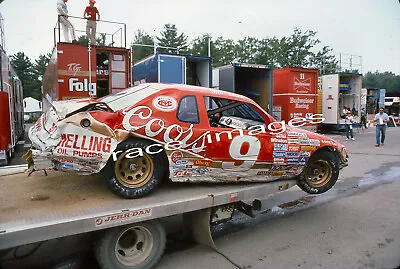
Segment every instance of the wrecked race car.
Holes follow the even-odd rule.
[[[308,122],[319,123],[323,118],[319,115],[306,119],[297,119],[288,123],[276,121],[250,98],[228,92],[195,86],[160,84],[142,84],[99,99],[80,99],[52,102],[51,106],[29,130],[29,136],[33,146],[26,156],[30,171],[45,169],[53,169],[86,175],[102,172],[109,188],[116,194],[125,198],[138,198],[153,192],[164,179],[176,182],[267,182],[287,178],[297,178],[299,187],[309,193],[322,193],[330,189],[338,179],[339,170],[347,165],[347,154],[344,146],[330,138],[303,130],[294,127]]]

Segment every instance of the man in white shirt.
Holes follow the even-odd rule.
[[[347,115],[345,119],[346,135],[346,140],[349,140],[349,135],[350,135],[352,140],[354,141],[355,140],[353,134],[353,127],[352,129],[353,119],[354,121],[352,114],[350,110],[348,110],[347,113]]]
[[[381,143],[382,147],[384,145],[387,122],[389,122],[389,116],[385,113],[384,112],[384,108],[380,108],[379,111],[380,112],[376,114],[374,118],[374,122],[376,123],[376,145],[374,146],[379,147]]]
[[[63,27],[63,31],[65,42],[71,42],[72,38],[72,42],[77,42],[76,39],[74,28],[70,21],[68,19],[68,11],[66,3],[69,0],[58,0],[57,3],[57,11],[59,15],[59,20]],[[70,31],[71,32],[71,39],[70,37]]]

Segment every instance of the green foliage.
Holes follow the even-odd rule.
[[[133,50],[133,62],[135,63],[140,60],[148,56],[153,54],[154,48],[154,41],[152,37],[143,30],[138,30],[135,34],[134,39],[131,46]],[[135,44],[139,44],[144,45],[146,46],[132,45]]]
[[[28,56],[26,56],[23,52],[19,52],[11,56],[11,62],[16,72],[22,83],[23,89],[23,96],[28,97],[30,96],[36,99],[41,99],[41,93],[40,82],[38,83],[37,77],[35,77],[34,69],[33,65]],[[39,88],[38,86],[39,83]]]
[[[100,36],[96,37],[96,45],[101,46],[106,46],[106,34],[102,33],[101,32]],[[89,39],[87,35],[83,35],[79,37],[77,41],[78,41],[79,44],[88,45],[89,43]],[[114,44],[109,44],[109,46],[112,46]]]
[[[386,93],[390,95],[395,95],[400,96],[400,75],[395,75],[394,73],[386,71],[387,72],[382,73],[376,72],[373,73],[371,72],[366,73],[363,77],[363,83],[362,81],[363,88],[371,88],[386,89]]]
[[[177,53],[184,53],[188,51],[188,47],[187,42],[188,37],[182,33],[178,35],[178,31],[175,25],[176,24],[164,24],[164,29],[161,33],[161,37],[157,37],[158,42],[158,46],[164,47],[168,47],[166,48],[162,48],[156,49],[160,52]]]

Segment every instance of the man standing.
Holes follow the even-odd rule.
[[[72,37],[72,42],[77,42],[76,39],[74,28],[70,21],[68,19],[68,11],[67,6],[66,4],[68,0],[58,0],[57,3],[57,11],[59,15],[59,20],[63,27],[63,30],[65,42],[71,42]],[[71,37],[70,39],[70,33],[69,33],[71,30]]]
[[[374,118],[374,122],[376,123],[376,145],[374,146],[379,147],[381,143],[383,147],[383,144],[384,146],[386,127],[387,127],[387,122],[389,122],[389,118],[387,114],[385,113],[384,112],[384,108],[381,107],[379,110],[379,113],[376,114]]]
[[[346,140],[349,140],[349,133],[353,141],[355,140],[353,136],[353,130],[352,126],[353,122],[353,117],[351,111],[349,110],[345,119],[346,135]]]
[[[96,28],[97,24],[96,20],[100,20],[100,15],[98,9],[93,5],[96,3],[95,0],[90,0],[89,2],[89,6],[86,7],[83,17],[87,19],[86,29],[86,33],[90,41],[90,45],[95,45],[96,41]]]
[[[363,125],[365,129],[368,129],[367,124],[367,114],[365,108],[362,108],[361,113],[361,121],[362,127]]]

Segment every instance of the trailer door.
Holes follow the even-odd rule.
[[[169,83],[186,84],[186,58],[181,56],[171,55],[159,55],[158,62],[158,81],[162,83]]]
[[[219,89],[231,92],[235,92],[235,80],[234,67],[232,66],[227,66],[229,67],[220,68],[219,73]]]
[[[323,104],[322,109],[322,113],[325,119],[324,124],[338,124],[338,119],[340,111],[338,111],[339,107],[339,88],[338,90],[339,84],[339,76],[336,74],[332,75],[326,75],[322,76],[322,102]]]
[[[128,86],[128,78],[127,73],[128,75],[129,70],[128,66],[129,62],[127,55],[124,54],[119,52],[111,52],[110,55],[110,63],[111,61],[110,70],[110,74],[111,82],[110,93],[114,93],[116,91],[122,90],[127,88]]]

